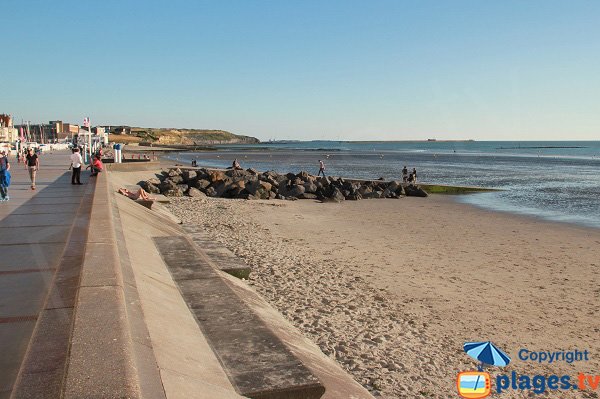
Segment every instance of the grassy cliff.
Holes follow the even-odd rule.
[[[260,141],[253,137],[238,135],[222,130],[188,129],[158,128],[131,127],[131,134],[121,134],[114,137],[115,141],[140,142],[169,145],[199,145],[222,144],[233,144],[237,143],[246,144],[258,143]]]

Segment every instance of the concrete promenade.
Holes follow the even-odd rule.
[[[28,174],[23,164],[12,163],[13,183],[9,189],[10,201],[0,203],[0,399],[157,398],[237,399],[247,397],[254,399],[368,399],[373,397],[314,344],[306,339],[244,282],[222,271],[239,266],[240,260],[222,254],[215,242],[195,239],[171,215],[156,204],[151,210],[115,192],[120,187],[126,187],[153,173],[151,163],[111,167],[93,179],[84,171],[81,186],[70,184],[69,152],[43,154],[36,190],[31,190]],[[203,232],[191,229],[196,236]]]
[[[72,311],[75,294],[75,281],[78,277],[77,270],[82,261],[91,208],[90,200],[96,183],[89,181],[89,173],[82,173],[82,186],[70,184],[69,151],[41,154],[36,190],[31,190],[28,172],[23,164],[17,164],[14,157],[10,157],[12,180],[9,190],[10,202],[0,202],[0,354],[0,399],[9,398],[23,362],[37,322],[43,311],[63,319],[64,314]],[[47,301],[48,291],[53,284],[58,286],[58,295]]]

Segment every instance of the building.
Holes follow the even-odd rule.
[[[47,143],[51,143],[56,141],[58,135],[57,126],[55,123],[50,123],[48,124],[41,124],[19,125],[14,126],[18,129],[22,129],[24,133],[25,139],[30,142]]]
[[[56,137],[55,138],[59,139],[64,135],[64,125],[62,121],[49,121],[48,126],[50,129],[56,133]],[[65,138],[66,137],[62,137],[63,138]]]
[[[59,139],[73,139],[74,136],[78,135],[80,127],[81,126],[73,124],[67,123],[63,123],[62,126],[62,130],[60,134],[59,135]]]
[[[12,116],[7,114],[0,114],[0,127],[13,127]]]
[[[13,127],[0,127],[0,142],[5,142],[14,143],[18,138],[18,129],[17,129]]]

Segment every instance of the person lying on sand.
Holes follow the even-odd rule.
[[[139,188],[137,192],[134,193],[125,188],[119,188],[118,192],[126,196],[131,199],[136,200],[140,199],[143,200],[155,200],[155,198],[149,196],[149,195],[143,188]]]

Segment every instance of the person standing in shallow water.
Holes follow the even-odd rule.
[[[39,160],[38,155],[34,152],[33,148],[29,148],[26,157],[25,165],[26,163],[26,169],[28,170],[31,182],[31,189],[34,190],[36,189],[36,174],[39,169]]]
[[[317,176],[320,176],[321,172],[324,178],[325,176],[325,166],[323,161],[321,160],[319,160],[319,171]]]
[[[79,151],[79,148],[75,148],[71,157],[72,175],[71,184],[75,185],[76,184],[81,185],[80,178],[81,169],[83,162],[83,160]]]
[[[403,183],[407,183],[408,179],[408,170],[406,166],[407,165],[405,165],[402,170],[402,173]]]
[[[416,168],[413,168],[412,174],[413,176],[413,183],[416,184],[417,184],[417,173]]]

